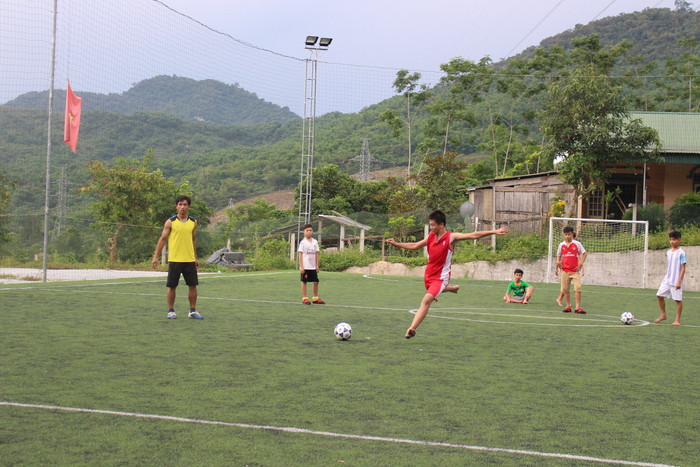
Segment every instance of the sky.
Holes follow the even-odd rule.
[[[651,8],[674,8],[674,0],[444,0],[434,3],[423,0],[331,0],[324,2],[296,2],[280,0],[259,0],[244,2],[225,0],[160,0],[164,4],[209,26],[251,44],[290,56],[305,58],[309,54],[304,49],[304,40],[307,34],[333,38],[332,44],[320,59],[330,62],[417,70],[438,71],[440,65],[457,56],[477,61],[488,54],[494,61],[514,55],[548,37],[596,19]],[[700,2],[695,0],[688,2],[697,10]]]
[[[58,0],[55,87],[63,90],[69,78],[75,92],[126,93],[134,84],[159,75],[175,75],[199,80],[214,79],[230,85],[235,84],[265,100],[303,115],[308,101],[304,98],[305,66],[311,56],[323,62],[319,68],[317,115],[333,111],[354,112],[396,94],[392,86],[396,71],[403,68],[422,72],[423,84],[434,85],[441,79],[440,66],[458,56],[475,62],[488,55],[494,62],[513,56],[551,36],[601,18],[652,8],[675,8],[675,0],[443,0],[436,4],[425,0],[329,0],[325,2],[298,2],[287,0],[258,0],[245,2],[225,0]],[[26,92],[47,90],[49,86],[53,0],[0,0],[0,105]],[[329,48],[315,56],[303,47],[307,34],[334,39]],[[695,10],[700,8],[700,0],[689,2]]]

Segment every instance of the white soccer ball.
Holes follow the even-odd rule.
[[[630,312],[623,312],[620,317],[620,321],[624,324],[628,325],[632,323],[634,320],[634,315]]]
[[[334,334],[337,339],[342,340],[348,340],[352,334],[352,330],[351,325],[345,322],[340,322],[342,323],[337,324],[334,330]]]

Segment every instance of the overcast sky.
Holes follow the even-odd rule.
[[[445,0],[434,2],[423,0],[331,0],[324,2],[305,2],[285,0],[119,0],[58,0],[58,30],[55,78],[56,87],[63,90],[69,77],[75,92],[123,93],[140,81],[160,75],[175,75],[199,80],[210,79],[238,85],[264,99],[303,115],[305,66],[311,54],[303,48],[306,35],[334,38],[330,48],[319,55],[318,116],[331,111],[354,112],[394,95],[392,83],[399,68],[422,72],[422,82],[433,86],[440,80],[439,66],[459,56],[476,62],[488,54],[494,62],[514,55],[548,37],[601,18],[652,8],[675,8],[675,0]],[[0,0],[0,103],[4,103],[26,92],[46,90],[49,82],[53,0]],[[698,10],[700,0],[689,3]]]
[[[333,38],[333,43],[320,59],[331,62],[423,70],[439,70],[439,65],[457,56],[477,61],[487,54],[496,61],[513,55],[532,45],[538,45],[542,39],[596,19],[651,8],[674,8],[674,0],[445,0],[432,2],[424,0],[331,0],[324,2],[302,2],[278,0],[257,0],[245,2],[226,0],[160,0],[165,4],[215,29],[257,46],[295,57],[306,58],[303,42],[307,34]],[[689,1],[696,10],[698,1]]]

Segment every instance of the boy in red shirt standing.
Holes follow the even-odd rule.
[[[557,260],[555,276],[561,268],[562,273],[561,278],[561,291],[564,295],[566,306],[562,312],[572,312],[571,306],[570,285],[573,280],[575,295],[576,307],[575,312],[579,314],[583,314],[587,313],[581,308],[581,285],[580,274],[587,256],[587,252],[581,243],[574,239],[574,229],[568,226],[563,228],[564,240],[560,244],[557,251]]]

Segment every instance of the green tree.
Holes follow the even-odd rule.
[[[691,225],[700,226],[700,193],[687,193],[678,197],[670,209],[669,218],[669,222],[672,227],[677,229]]]
[[[456,161],[457,155],[456,151],[425,158],[423,162],[427,167],[417,177],[418,184],[425,192],[425,206],[430,210],[440,209],[446,212],[456,212],[463,201],[464,196],[458,189],[465,188],[466,170],[468,163]]]
[[[311,210],[313,214],[331,214],[335,211],[345,214],[362,211],[386,213],[387,205],[383,193],[387,182],[361,182],[340,171],[337,165],[329,164],[320,168],[314,168],[312,173],[313,181],[312,187]],[[298,208],[298,186],[297,188],[297,210]]]
[[[4,216],[8,211],[10,204],[12,193],[17,184],[17,180],[9,179],[3,170],[0,167],[0,216]],[[8,239],[8,232],[5,226],[7,222],[0,223],[0,243],[6,242]]]
[[[614,65],[617,57],[622,55],[629,44],[619,44],[609,49],[602,49],[597,36],[580,38],[572,42],[577,46],[570,54],[577,63],[570,76],[556,81],[549,85],[549,95],[542,113],[542,129],[545,139],[544,151],[552,158],[556,156],[563,159],[559,168],[560,175],[565,182],[573,185],[576,196],[586,197],[594,190],[604,188],[611,167],[618,163],[631,163],[635,161],[653,160],[657,157],[660,144],[656,130],[643,126],[640,120],[630,120],[626,111],[619,87],[614,86],[607,74]]]
[[[109,252],[110,262],[115,263],[118,259],[118,248],[120,236],[127,226],[144,229],[143,236],[152,237],[153,226],[160,226],[173,211],[174,199],[179,193],[192,196],[186,183],[179,187],[175,186],[173,182],[165,179],[160,170],[150,171],[152,153],[148,151],[142,163],[137,159],[116,158],[112,167],[108,167],[101,161],[90,162],[86,165],[92,181],[81,189],[83,193],[94,196],[96,200],[91,206],[97,218],[109,232],[105,244]],[[193,200],[191,214],[200,220],[200,225],[207,225],[207,216],[212,213],[202,201]]]
[[[677,42],[684,48],[684,52],[676,57],[670,57],[666,62],[666,74],[667,80],[662,81],[661,84],[666,90],[666,101],[678,102],[678,106],[673,105],[672,110],[693,112],[700,110],[700,56],[693,52],[700,49],[700,42],[697,38],[693,37],[692,38],[682,39]]]
[[[675,10],[678,11],[687,13],[689,12],[693,12],[692,4],[689,2],[685,0],[675,0],[674,2]]]
[[[431,93],[426,84],[418,84],[422,74],[417,72],[411,73],[405,69],[401,69],[397,73],[393,86],[397,93],[404,95],[406,99],[406,117],[400,116],[392,109],[388,109],[379,114],[379,120],[387,123],[392,130],[392,134],[397,139],[400,135],[400,130],[405,127],[407,129],[408,143],[408,160],[407,177],[410,177],[411,171],[413,148],[413,137],[414,121],[417,116],[419,111],[430,97]]]
[[[381,196],[387,207],[387,213],[392,214],[398,214],[415,210],[420,206],[421,201],[424,197],[424,191],[420,186],[416,187],[409,187],[402,178],[388,177],[386,180],[386,184]]]
[[[445,155],[450,147],[458,145],[462,142],[453,133],[453,126],[461,122],[476,125],[476,119],[473,112],[467,105],[469,100],[473,101],[478,98],[483,74],[490,74],[489,61],[488,56],[477,63],[458,57],[445,64],[441,64],[441,69],[445,74],[441,79],[441,85],[445,89],[440,96],[425,107],[430,111],[431,117],[427,119],[423,131],[425,138],[419,146],[424,157],[431,153],[441,150]]]

